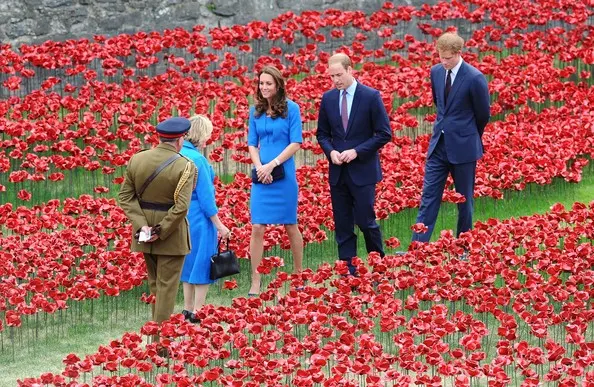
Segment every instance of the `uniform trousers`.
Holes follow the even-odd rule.
[[[156,300],[152,305],[152,320],[159,323],[169,319],[174,309],[175,304],[180,281],[181,272],[184,261],[184,255],[174,256],[176,255],[159,255],[144,253],[147,270],[150,293],[155,296]]]

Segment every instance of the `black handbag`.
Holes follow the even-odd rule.
[[[273,179],[273,182],[279,180],[283,179],[285,176],[285,172],[284,167],[282,164],[273,168],[271,175]],[[261,184],[262,182],[258,180],[257,172],[256,168],[252,168],[252,182],[255,184]]]
[[[240,273],[240,269],[238,260],[234,252],[229,249],[229,238],[227,238],[227,246],[225,251],[221,251],[221,242],[222,238],[218,238],[218,250],[216,254],[211,257],[210,279],[214,280],[229,276]]]

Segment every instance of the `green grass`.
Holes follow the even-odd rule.
[[[147,288],[134,290],[117,298],[103,298],[92,302],[70,303],[69,317],[52,316],[44,322],[41,316],[36,324],[29,322],[27,327],[12,331],[6,328],[1,337],[2,351],[0,355],[0,386],[14,385],[18,378],[36,377],[45,372],[58,372],[63,370],[62,360],[68,353],[74,353],[83,358],[85,354],[94,353],[100,345],[107,345],[111,339],[120,338],[125,331],[137,331],[149,319],[149,307],[139,302],[139,295]],[[531,215],[548,211],[552,205],[558,202],[569,208],[575,201],[587,203],[594,199],[594,168],[587,167],[582,181],[578,184],[571,184],[558,180],[547,186],[531,186],[522,192],[507,192],[503,201],[486,198],[478,198],[475,203],[475,220],[501,219]],[[417,209],[410,209],[395,215],[381,222],[384,239],[395,236],[401,240],[403,249],[407,248],[411,235],[410,226],[414,223]],[[242,272],[236,278],[239,288],[232,290],[224,290],[221,283],[212,285],[206,301],[213,304],[229,305],[233,297],[245,296],[249,286],[249,266],[247,260],[241,260]],[[333,262],[336,258],[336,248],[333,235],[329,233],[329,239],[320,244],[309,244],[305,250],[305,266],[314,268],[323,262]],[[441,209],[433,239],[437,239],[441,230],[455,228],[456,210],[454,205],[444,204]],[[278,255],[285,259],[285,270],[290,271],[292,264],[290,253],[277,247],[269,251],[266,255]],[[362,257],[366,255],[361,237],[359,237],[359,252]],[[181,286],[176,311],[180,311],[182,307]],[[33,327],[37,327],[37,337]],[[116,309],[119,315],[113,314]],[[119,303],[119,307],[112,304]],[[90,310],[94,308],[92,316]]]
[[[83,194],[87,194],[97,197],[115,197],[120,186],[111,183],[114,178],[123,175],[124,168],[120,167],[111,175],[102,174],[101,169],[92,172],[79,168],[69,171],[63,171],[65,179],[58,183],[48,180],[35,182],[29,181],[14,183],[7,182],[7,175],[2,182],[0,178],[0,184],[4,184],[7,188],[5,192],[0,192],[0,204],[9,203],[13,203],[14,207],[21,206],[29,207],[46,203],[51,199],[62,198],[77,198]],[[17,194],[21,189],[25,189],[32,194],[31,200],[27,202],[21,200],[17,198]],[[94,193],[93,189],[98,186],[103,186],[109,188],[110,192],[102,194]]]
[[[70,353],[75,353],[82,358],[87,354],[96,352],[99,345],[108,345],[111,340],[118,338],[126,331],[137,331],[150,317],[148,307],[138,302],[143,289],[136,289],[117,298],[107,298],[79,303],[69,303],[69,311],[60,311],[52,315],[23,316],[23,327],[15,329],[5,327],[1,342],[3,351],[0,355],[0,366],[2,370],[0,377],[0,386],[16,385],[16,380],[28,377],[37,377],[46,372],[58,373],[64,370],[63,358]]]

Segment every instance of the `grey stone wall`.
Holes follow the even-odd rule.
[[[140,31],[161,31],[167,28],[181,27],[189,29],[198,24],[210,27],[243,24],[253,20],[269,21],[280,14],[290,11],[297,13],[306,10],[322,10],[330,8],[345,10],[360,10],[370,13],[380,9],[385,0],[0,0],[0,41],[17,46],[22,43],[40,43],[47,40],[62,40],[75,38],[90,37],[97,34],[109,36]],[[436,1],[396,0],[395,5],[412,5]]]

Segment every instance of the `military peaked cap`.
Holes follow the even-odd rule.
[[[188,119],[181,117],[172,117],[158,124],[156,128],[157,132],[160,137],[167,138],[177,138],[182,136],[187,133],[190,128],[191,123]]]

